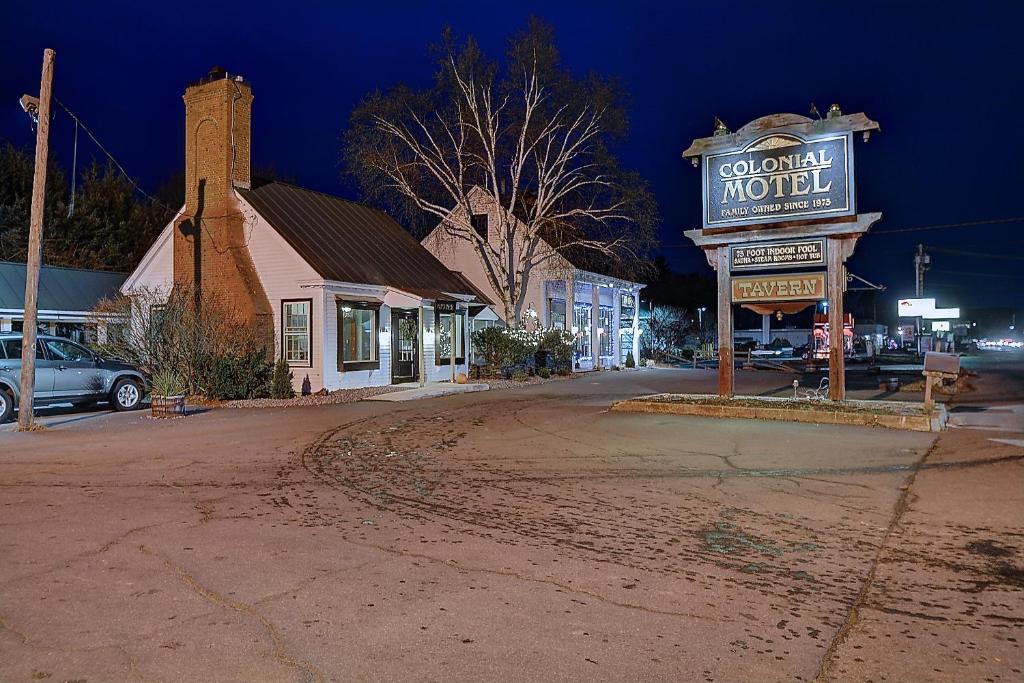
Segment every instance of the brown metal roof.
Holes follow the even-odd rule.
[[[453,300],[447,293],[479,296],[461,277],[450,271],[390,217],[381,211],[336,197],[279,182],[273,182],[250,190],[239,189],[241,195],[325,280],[390,286],[428,299]]]

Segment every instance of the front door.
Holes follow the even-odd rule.
[[[414,382],[418,380],[418,338],[419,318],[417,309],[392,309],[392,383]]]

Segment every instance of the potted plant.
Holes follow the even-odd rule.
[[[171,370],[161,370],[153,375],[151,382],[151,409],[153,418],[170,418],[185,415],[185,394],[184,383],[179,375]]]

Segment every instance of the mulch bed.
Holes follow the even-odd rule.
[[[848,413],[897,415],[927,415],[923,404],[883,401],[847,401],[839,402],[827,400],[780,398],[776,397],[741,397],[727,398],[716,396],[681,394],[662,394],[637,398],[633,400],[657,403],[679,403],[733,407],[768,408],[808,411],[828,411]]]

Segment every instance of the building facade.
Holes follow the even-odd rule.
[[[638,364],[639,316],[639,295],[644,285],[579,267],[568,257],[541,240],[535,251],[534,266],[524,278],[524,295],[521,317],[526,324],[570,330],[576,337],[575,365],[582,370],[605,369],[624,364],[630,352]],[[486,274],[473,244],[467,240],[451,237],[446,224],[456,222],[471,226],[491,242],[500,238],[491,227],[498,225],[497,211],[492,198],[482,188],[474,188],[469,195],[473,213],[467,216],[457,209],[422,241],[423,245],[445,265],[465,278],[484,296],[494,302],[502,301]],[[491,316],[506,325],[505,312],[491,305]],[[522,243],[517,248],[527,248]]]
[[[186,201],[176,217],[169,223],[120,290],[127,295],[143,290],[168,293],[176,286],[188,287],[199,300],[225,303],[245,320],[273,330],[274,356],[284,358],[292,369],[295,387],[312,391],[455,379],[457,373],[468,373],[470,306],[486,304],[468,282],[445,267],[384,212],[343,199],[280,182],[254,183],[249,172],[251,88],[243,78],[218,70],[186,89]]]

